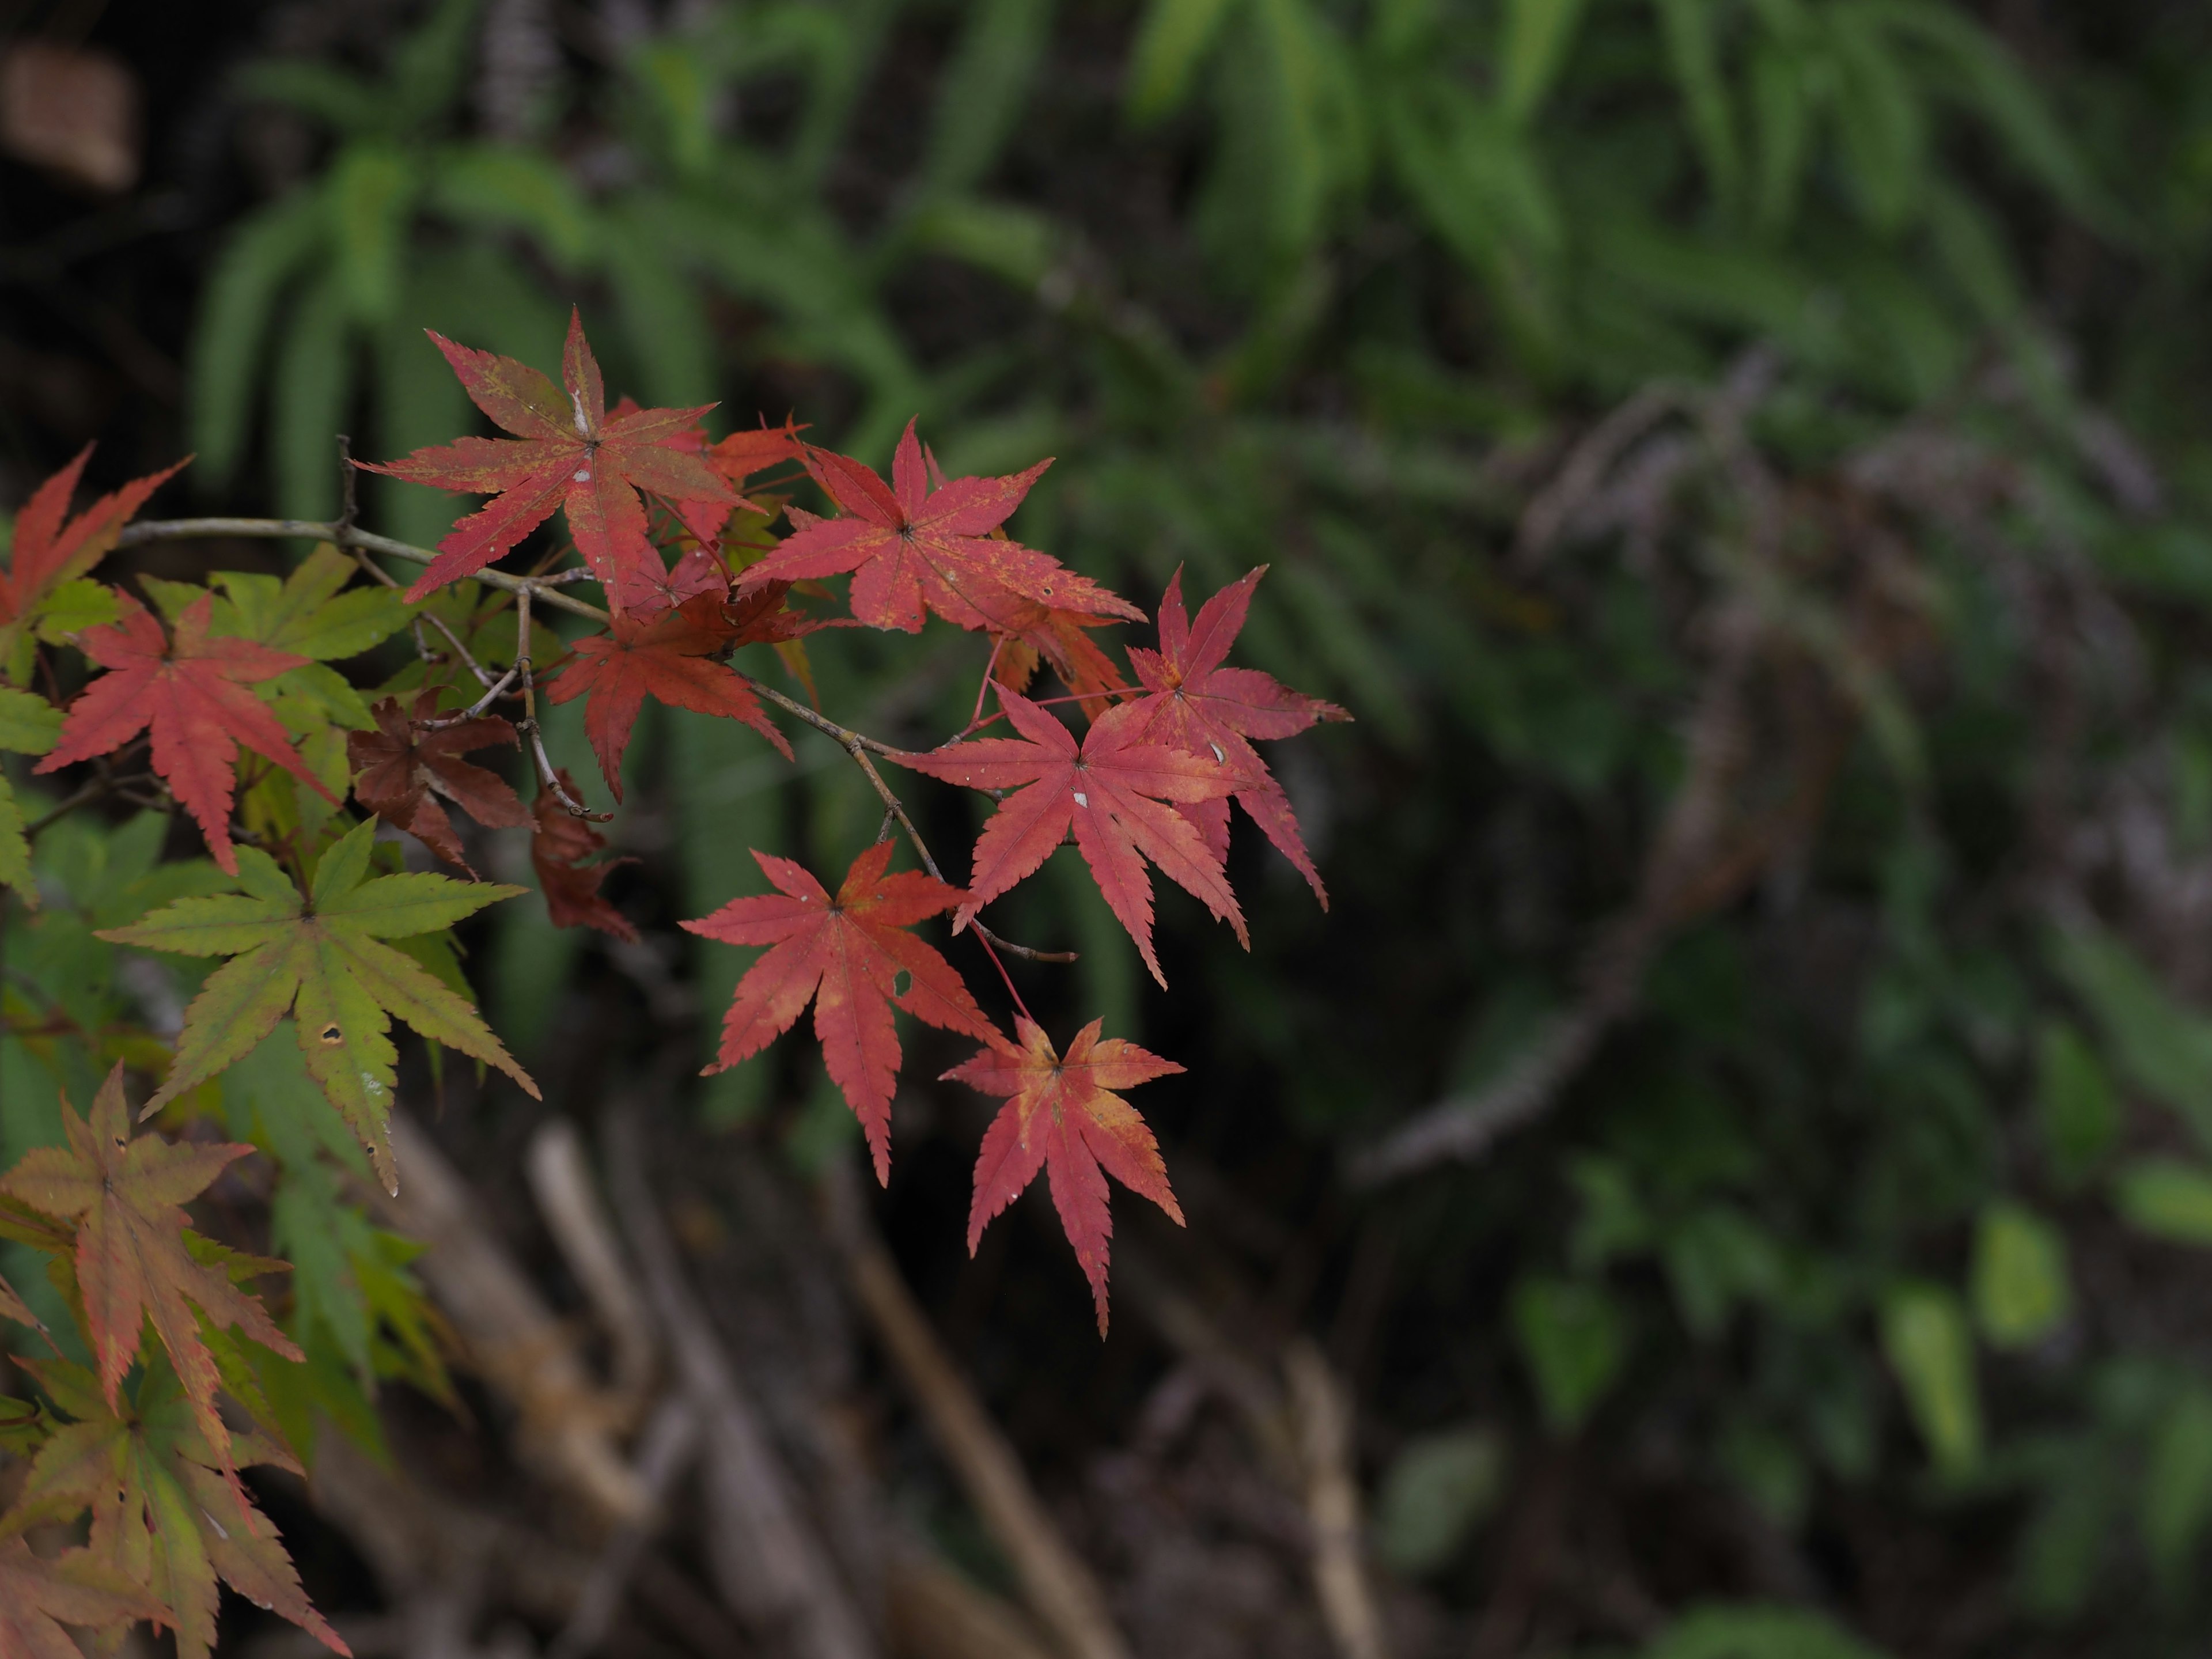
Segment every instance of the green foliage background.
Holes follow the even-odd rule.
[[[1358,716],[1279,752],[1336,902],[1325,918],[1257,842],[1235,854],[1255,936],[1249,959],[1171,900],[1173,1001],[1141,985],[1127,944],[1074,879],[1036,902],[1021,931],[1085,952],[1042,995],[1179,1058],[1192,1074],[1159,1111],[1170,1162],[1210,1163],[1339,1262],[1386,1237],[1390,1287],[1360,1385],[1382,1432],[1377,1548],[1398,1571],[1478,1595],[1474,1539],[1521,1470],[1567,1446],[1599,1469],[1666,1463],[1737,1495],[1817,1573],[1829,1610],[1901,1651],[1971,1651],[1920,1623],[1976,1593],[1998,1599],[1984,1643],[2184,1652],[2212,1629],[2212,1302],[2203,1289],[2212,1235],[2212,685],[2202,658],[2212,571],[2204,278],[2212,233],[2212,28],[2187,9],[2127,4],[2008,21],[1930,0],[736,0],[559,58],[487,124],[477,86],[486,20],[446,0],[381,58],[263,61],[234,89],[313,135],[312,167],[226,232],[199,306],[189,397],[202,483],[307,517],[336,506],[330,434],[383,457],[470,428],[471,413],[421,328],[545,364],[579,301],[616,388],[745,423],[794,410],[823,439],[878,463],[911,414],[956,473],[1060,458],[1014,526],[1021,538],[1148,602],[1178,565],[1199,594],[1267,563],[1245,659]],[[1475,1098],[1591,1001],[1591,944],[1644,902],[1731,615],[1759,629],[1728,812],[1753,819],[1818,749],[1811,812],[1711,903],[1661,903],[1602,1034],[1528,1129],[1371,1190],[1347,1178],[1394,1126],[1436,1101]],[[667,877],[635,902],[695,915],[748,884],[748,844],[842,860],[874,830],[874,805],[830,746],[802,738],[795,777],[732,725],[668,720],[634,753],[639,783],[616,836]],[[952,730],[974,666],[936,639],[821,653],[823,706]],[[589,969],[530,912],[504,921],[488,968],[495,1023],[541,1055]],[[1859,1652],[1792,1614],[1705,1613],[1675,1626],[1666,1654]],[[380,483],[377,527],[428,544],[455,511],[433,493]],[[725,1124],[766,1109],[778,1074],[754,1066],[716,1082],[703,1109]],[[708,957],[683,969],[716,1008],[736,965]],[[1683,1584],[1686,1599],[1775,1591],[1754,1579]],[[793,1145],[836,1144],[836,1113],[799,1119]],[[1880,1566],[1888,1536],[1915,1540],[1916,1565]]]

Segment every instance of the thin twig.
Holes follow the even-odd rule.
[[[520,675],[525,707],[524,719],[515,725],[518,734],[526,738],[541,788],[550,791],[571,817],[602,823],[612,820],[613,812],[593,812],[568,793],[544,747],[541,724],[538,719],[530,650],[531,612],[534,590],[526,586],[517,590],[517,645],[511,677]]]
[[[211,517],[196,519],[144,521],[125,527],[117,541],[119,547],[164,541],[220,538],[319,540],[349,549],[383,554],[426,566],[439,558],[438,553],[368,532],[343,522],[249,518]],[[547,604],[605,624],[611,620],[607,611],[557,591],[562,582],[587,579],[590,575],[564,573],[558,578],[519,577],[489,567],[471,574],[472,580],[518,594],[535,593]]]
[[[905,751],[844,726],[753,677],[745,677],[757,693],[834,739],[859,765],[889,814],[900,825],[927,872],[933,878],[952,886],[934,860],[898,796],[888,786],[869,757],[871,753],[896,758]],[[1078,952],[1040,951],[1005,939],[973,918],[968,925],[988,954],[999,949],[1024,960],[1061,963],[1075,963]],[[1018,1006],[1023,1001],[1008,979],[1008,988]]]
[[[517,670],[511,668],[507,672],[489,686],[481,698],[466,709],[453,715],[417,723],[423,731],[433,731],[451,728],[481,717],[494,702],[507,695],[517,678]]]

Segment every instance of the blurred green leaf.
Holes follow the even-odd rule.
[[[397,148],[364,142],[346,147],[333,167],[327,187],[337,271],[352,316],[372,324],[391,317],[398,301],[406,257],[406,227],[421,181],[414,161]]]
[[[1712,1204],[1701,1206],[1668,1235],[1662,1250],[1680,1316],[1694,1335],[1705,1340],[1718,1335],[1739,1302],[1770,1297],[1781,1287],[1784,1268],[1772,1240],[1762,1228],[1731,1205]]]
[[[2181,1116],[2207,1145],[2212,1145],[2212,1021],[2180,1005],[2133,951],[2108,933],[2085,925],[2053,933],[2048,949],[2052,964],[2097,1020],[2121,1074]]]
[[[1418,1437],[1401,1447],[1382,1475],[1371,1534],[1376,1558],[1392,1571],[1411,1577],[1425,1577],[1447,1565],[1475,1526],[1492,1512],[1505,1492],[1507,1449],[1497,1431],[1480,1425]]]
[[[1882,1345],[1914,1422],[1938,1470],[1956,1477],[1972,1469],[1982,1456],[1983,1429],[1972,1336],[1957,1297],[1949,1291],[1931,1284],[1907,1282],[1893,1288],[1883,1298],[1880,1320]]]
[[[1060,232],[1050,220],[1030,210],[971,197],[955,197],[933,203],[919,211],[908,229],[919,247],[952,258],[1001,277],[1020,289],[1034,290],[1053,267],[1058,251]]]
[[[468,48],[478,11],[477,0],[436,0],[427,18],[399,44],[392,55],[385,80],[389,131],[410,137],[450,106],[459,95],[473,58]]]
[[[934,198],[965,192],[981,182],[994,165],[1023,116],[1055,12],[1054,0],[973,0],[964,9],[964,27],[952,58],[939,80],[918,182],[926,198]]]
[[[2138,1230],[2175,1243],[2212,1247],[2212,1174],[2169,1158],[2140,1160],[2117,1172],[2113,1195],[2120,1214]]]
[[[349,298],[337,277],[328,276],[310,286],[295,305],[276,362],[272,390],[271,448],[278,502],[285,516],[325,520],[335,515],[340,496],[337,434],[346,428],[354,390],[354,362]]]
[[[1664,1635],[1642,1650],[1643,1659],[1885,1659],[1881,1650],[1859,1641],[1821,1613],[1796,1607],[1723,1604],[1693,1608],[1676,1620]]]
[[[556,263],[570,268],[582,264],[590,251],[593,229],[590,210],[565,171],[554,159],[531,150],[507,145],[468,144],[441,150],[428,165],[428,204],[459,224],[514,229],[532,236]]]
[[[1177,111],[1187,100],[1199,67],[1240,0],[1150,0],[1133,46],[1125,97],[1130,118],[1140,124],[1150,123]]]
[[[1826,10],[1834,76],[1833,107],[1850,184],[1866,220],[1880,234],[1901,230],[1917,209],[1926,171],[1927,123],[1916,88],[1870,15],[1855,5],[1838,5]]]
[[[2096,1169],[2116,1141],[2121,1127],[2121,1107],[2117,1093],[2099,1055],[2071,1023],[2058,1019],[2049,1024],[2042,1030],[2038,1054],[2037,1102],[2045,1154],[2055,1179],[2063,1186],[2076,1186]]]
[[[2212,1522],[2212,1389],[2193,1378],[2179,1390],[2155,1431],[2147,1459],[2141,1521],[2153,1564],[2171,1591],[2185,1591],[2195,1583],[2208,1522]]]
[[[1722,0],[1653,0],[1660,20],[1670,63],[1714,198],[1724,212],[1731,211],[1740,198],[1743,172],[1736,113],[1723,70],[1720,36]]]
[[[1584,0],[1508,0],[1504,7],[1499,53],[1498,94],[1501,113],[1514,126],[1525,126],[1541,107],[1567,60],[1584,9]]]
[[[316,118],[349,137],[382,129],[387,118],[380,89],[359,76],[330,64],[284,58],[248,64],[238,70],[235,85],[244,97],[276,102]]]
[[[1977,1227],[1971,1278],[1977,1320],[1986,1339],[1999,1348],[2020,1348],[2033,1344],[2065,1320],[2070,1310],[2072,1296],[2063,1236],[2046,1220],[2019,1205],[2002,1201],[1984,1208]]]
[[[1514,1287],[1510,1309],[1514,1331],[1547,1422],[1557,1434],[1571,1435],[1579,1430],[1615,1381],[1627,1352],[1627,1329],[1622,1313],[1607,1292],[1598,1284],[1525,1274]]]
[[[316,189],[301,189],[252,216],[233,232],[215,259],[196,322],[191,349],[187,428],[198,460],[195,474],[210,489],[228,482],[241,459],[247,437],[264,345],[283,286],[325,240],[328,225],[326,198]]]

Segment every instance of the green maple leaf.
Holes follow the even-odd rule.
[[[63,717],[61,711],[33,693],[0,686],[0,750],[40,756],[51,751],[58,738]],[[0,774],[0,884],[15,888],[32,908],[37,908],[37,892],[30,872],[30,853],[21,809],[4,774]]]
[[[279,1613],[341,1655],[349,1650],[310,1603],[270,1521],[227,1479],[223,1459],[213,1451],[173,1370],[158,1355],[149,1358],[126,1410],[112,1409],[93,1374],[65,1361],[24,1362],[68,1422],[57,1429],[33,1459],[15,1506],[2,1525],[12,1529],[43,1519],[70,1519],[88,1506],[93,1513],[87,1556],[113,1580],[141,1586],[157,1605],[142,1613],[174,1628],[179,1659],[205,1659],[216,1639],[219,1578],[263,1607]],[[231,1455],[238,1465],[270,1464],[299,1473],[298,1464],[281,1446],[252,1431],[233,1431]]]
[[[469,1004],[404,953],[382,942],[443,930],[491,902],[523,893],[521,887],[462,881],[425,872],[366,878],[375,822],[372,817],[347,834],[324,854],[305,898],[272,858],[253,848],[238,849],[239,881],[246,892],[181,899],[128,927],[100,932],[111,942],[195,956],[229,955],[234,958],[214,971],[188,1008],[170,1074],[145,1109],[150,1112],[244,1056],[292,1012],[307,1070],[368,1149],[383,1185],[398,1191],[387,1130],[398,1053],[388,1034],[395,1015],[424,1037],[500,1068],[536,1099],[540,1091]]]

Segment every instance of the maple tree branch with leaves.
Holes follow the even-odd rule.
[[[945,1075],[1006,1102],[985,1134],[975,1172],[968,1245],[1040,1174],[1108,1327],[1109,1176],[1182,1221],[1166,1164],[1127,1091],[1182,1068],[1088,1023],[1063,1048],[1031,1017],[1004,958],[1064,963],[1073,953],[1010,944],[977,914],[1072,843],[1154,979],[1152,872],[1177,883],[1247,940],[1226,869],[1231,803],[1237,805],[1327,903],[1286,797],[1255,747],[1344,713],[1226,662],[1261,572],[1224,588],[1191,617],[1176,576],[1158,610],[1157,646],[1126,653],[1133,683],[1093,637],[1146,614],[1003,527],[1048,462],[1006,478],[946,477],[909,425],[886,479],[863,463],[805,441],[799,427],[752,429],[710,441],[700,421],[709,411],[610,407],[580,319],[573,319],[558,382],[513,361],[431,336],[472,400],[506,436],[466,437],[385,464],[349,460],[344,511],[336,521],[200,518],[132,522],[173,468],[126,485],[72,516],[82,454],[32,496],[0,575],[0,748],[34,757],[37,775],[87,769],[77,789],[32,824],[0,777],[0,882],[35,907],[30,836],[108,796],[153,785],[198,828],[210,861],[101,925],[97,936],[172,961],[213,962],[170,1039],[85,1036],[109,1065],[87,1116],[66,1114],[67,1146],[34,1152],[0,1178],[0,1236],[40,1251],[94,1364],[82,1370],[58,1356],[29,1366],[46,1402],[5,1428],[31,1459],[16,1506],[0,1517],[0,1631],[46,1652],[59,1620],[111,1632],[137,1619],[173,1629],[185,1659],[211,1643],[218,1580],[276,1609],[337,1652],[345,1646],[308,1603],[238,1470],[258,1462],[297,1468],[289,1370],[304,1357],[249,1285],[280,1263],[227,1249],[194,1232],[183,1207],[252,1146],[132,1133],[132,1081],[172,1126],[226,1103],[232,1078],[283,1074],[258,1108],[360,1158],[396,1192],[397,1018],[431,1043],[538,1088],[473,1006],[452,931],[471,915],[528,890],[479,879],[455,813],[483,830],[525,830],[550,922],[636,941],[635,928],[602,890],[611,814],[587,803],[544,744],[540,695],[552,706],[581,701],[583,733],[616,803],[625,753],[647,702],[738,722],[789,761],[774,710],[818,732],[851,757],[884,808],[883,828],[832,885],[804,865],[755,849],[767,889],[682,926],[700,938],[757,951],[725,1013],[711,1073],[745,1063],[791,1030],[810,1006],[826,1070],[864,1133],[878,1182],[889,1180],[892,1110],[902,1059],[895,1010],[981,1045]],[[932,617],[989,639],[975,714],[947,744],[917,752],[845,726],[815,707],[806,639],[832,627],[919,633]],[[283,577],[218,571],[203,586],[142,576],[134,592],[92,573],[111,550],[197,538],[307,539],[316,548]],[[424,550],[360,528],[352,468],[490,498]],[[963,886],[951,879],[879,763],[975,791],[993,800]],[[947,915],[975,937],[1012,1005],[1012,1036],[916,929]],[[579,563],[518,574],[496,567],[557,513]],[[15,1538],[33,1521],[92,1517],[88,1543],[47,1562]],[[334,668],[411,630],[417,649],[381,683],[363,685]],[[766,647],[808,690],[805,701],[732,665],[738,651]],[[527,756],[534,799],[469,756],[485,749]],[[769,489],[810,478],[836,510],[818,516]],[[0,1316],[47,1329],[12,1288],[0,1284]],[[544,611],[592,625],[568,641],[545,629]],[[1024,695],[1048,667],[1066,695]],[[921,869],[894,871],[902,838]]]

